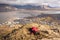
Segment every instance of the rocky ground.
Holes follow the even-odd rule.
[[[60,22],[59,24],[60,21],[52,17],[48,16],[49,17],[40,17],[42,18],[35,17],[31,18],[31,17],[23,19],[15,20],[14,21],[14,22],[19,21],[19,24],[6,24],[0,25],[0,40],[60,40]],[[33,33],[32,34],[30,28],[34,27],[33,26],[38,28],[38,32],[34,33],[36,34]]]

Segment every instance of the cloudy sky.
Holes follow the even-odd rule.
[[[0,0],[0,3],[4,3],[11,4],[17,4],[22,5],[27,4],[31,4],[42,5],[40,4],[46,5],[55,6],[59,6],[60,8],[60,0]]]

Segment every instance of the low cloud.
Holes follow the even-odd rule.
[[[53,6],[57,5],[55,6],[60,6],[60,0],[0,0],[0,4],[1,3],[13,4],[22,5],[27,4],[31,4],[42,5],[40,4],[45,5],[53,5],[51,6],[55,5]]]

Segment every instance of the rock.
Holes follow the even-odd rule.
[[[56,22],[51,20],[51,18],[48,17],[48,18],[37,18],[37,19],[33,19],[33,21],[29,23],[29,20],[23,20],[24,21],[20,20],[20,23],[22,21],[22,23],[25,23],[21,25],[21,24],[12,24],[9,22],[9,24],[11,24],[11,25],[10,25],[11,27],[8,27],[9,29],[6,29],[6,31],[5,31],[5,29],[7,26],[4,28],[2,30],[4,30],[4,32],[3,31],[1,31],[1,29],[0,29],[0,32],[3,32],[4,33],[5,32],[7,36],[8,35],[9,36],[9,38],[7,37],[8,40],[60,40],[60,32],[59,32],[60,26],[55,26],[58,24],[55,25]],[[34,35],[34,34],[30,33],[29,29],[33,27],[37,27],[38,28],[38,33],[39,33],[38,35]],[[47,23],[52,21],[52,26],[50,26],[51,24],[49,25],[49,23]],[[6,31],[10,32],[7,34]],[[39,19],[38,21],[37,19]],[[11,29],[13,30],[11,31]],[[35,21],[33,22],[33,21]],[[31,20],[31,19],[30,19]],[[26,23],[27,22],[27,23]],[[5,25],[4,25],[5,26]],[[1,27],[0,27],[1,28]],[[12,29],[13,28],[13,29]],[[55,28],[56,28],[56,29]],[[9,31],[8,30],[9,30]],[[10,31],[11,31],[11,32]],[[1,34],[1,33],[0,33]],[[9,35],[8,35],[9,34]],[[4,40],[5,40],[5,39]]]
[[[60,40],[60,38],[54,38],[51,40]]]
[[[42,38],[44,39],[40,39],[43,40],[51,40],[53,39]]]

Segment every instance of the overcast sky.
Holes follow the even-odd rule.
[[[60,6],[60,0],[0,0],[0,3],[4,3],[11,4],[20,4],[18,5],[30,4],[41,5],[39,4],[48,5],[49,4],[51,6]]]

